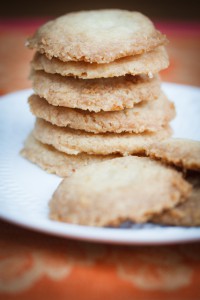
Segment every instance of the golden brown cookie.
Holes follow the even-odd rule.
[[[33,94],[29,99],[30,108],[33,114],[39,118],[41,118],[55,125],[63,127],[67,126],[74,129],[84,130],[88,132],[98,133],[113,132],[119,133],[124,132],[131,132],[140,133],[146,131],[154,132],[159,130],[169,122],[175,115],[174,105],[168,100],[164,94],[162,94],[157,100],[141,102],[133,107],[135,108],[114,112],[106,112],[102,111],[98,113],[63,107],[50,105],[45,99]]]
[[[184,203],[179,204],[171,209],[167,210],[153,218],[154,223],[170,225],[183,226],[200,226],[200,174],[198,173],[193,173],[186,177],[186,178],[192,185],[192,192]]]
[[[164,47],[162,46],[148,52],[133,56],[125,57],[112,62],[108,64],[107,63],[103,64],[70,61],[71,62],[63,62],[56,58],[48,59],[45,54],[36,53],[31,64],[34,70],[42,70],[48,73],[57,74],[64,76],[72,76],[84,79],[101,78],[105,78],[117,76],[123,76],[127,74],[133,75],[146,74],[150,76],[159,72],[164,69],[168,67],[169,61],[167,53]]]
[[[151,157],[153,158],[160,159],[162,162],[172,164],[176,166],[181,167],[185,169],[189,169],[196,170],[200,171],[200,141],[195,141],[187,139],[185,139],[171,138],[161,142],[153,142],[151,146],[146,150],[146,154]]]
[[[144,77],[138,76],[138,77],[129,75],[115,78],[87,79],[89,80],[77,79],[70,77],[65,77],[55,74],[48,74],[42,71],[37,71],[32,73],[33,87],[35,93],[44,98],[52,105],[57,106],[69,107],[98,112],[101,110],[108,111],[114,111],[121,110],[125,108],[132,108],[135,104],[145,100],[151,101],[157,98],[161,94],[160,85],[160,81],[157,76],[151,79],[145,76]]]
[[[101,110],[108,111],[112,111],[121,110],[125,108],[132,108],[134,104],[146,100],[150,101],[155,99],[161,94],[160,85],[160,79],[156,76],[151,79],[145,77],[135,77],[130,75],[114,78],[88,79],[76,79],[72,77],[66,77],[55,74],[48,74],[42,71],[37,71],[32,73],[31,77],[33,82],[33,88],[36,94],[46,99],[51,104],[55,106],[61,106],[93,111],[97,112]]]
[[[183,202],[190,193],[191,187],[182,177],[181,173],[166,167],[148,158],[133,156],[117,158],[104,162],[87,166],[79,170],[69,178],[64,179],[55,192],[50,203],[50,218],[55,220],[82,225],[95,226],[106,226],[111,225],[116,226],[125,221],[132,221],[138,223],[142,223],[147,221],[156,213],[162,212],[165,209],[173,207],[177,204]]]
[[[108,63],[122,57],[138,54],[149,51],[167,42],[166,37],[156,30],[152,22],[145,16],[138,12],[134,12],[116,9],[105,9],[103,10],[96,10],[76,12],[67,14],[47,23],[40,27],[32,37],[28,39],[26,46],[32,49],[35,49],[41,53],[45,53],[48,58],[56,57],[63,61],[84,61],[92,63]]]
[[[57,150],[53,147],[49,145],[43,144],[36,140],[31,133],[26,140],[23,148],[20,153],[24,157],[37,165],[49,173],[54,173],[61,177],[66,177],[72,174],[78,169],[82,167],[90,164],[95,163],[114,158],[117,156],[112,155],[102,156],[92,155],[88,155],[83,153],[78,155],[69,155],[64,153]]]
[[[161,140],[170,136],[171,134],[171,128],[165,128],[161,130],[156,133],[145,133],[141,134],[129,133],[123,133],[119,134],[113,133],[96,134],[83,131],[79,130],[75,130],[68,128],[64,128],[53,125],[52,124],[41,119],[37,119],[33,133],[35,138],[44,144],[48,144],[54,146],[58,150],[72,155],[76,155],[83,152],[84,153],[99,155],[106,155],[115,153],[119,153],[123,155],[135,154],[144,153],[146,149],[153,140]]]

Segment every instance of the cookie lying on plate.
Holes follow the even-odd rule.
[[[103,10],[74,12],[67,14],[45,24],[39,28],[33,37],[29,38],[26,45],[30,48],[45,54],[50,59],[55,56],[62,61],[84,61],[92,63],[109,63],[119,58],[147,52],[157,47],[166,43],[166,37],[156,30],[152,22],[145,16],[138,12],[134,12],[116,9],[105,9]]]
[[[176,206],[168,210],[166,210],[162,213],[154,217],[151,221],[155,223],[166,225],[187,226],[200,226],[200,173],[194,172],[192,173],[187,175],[186,180],[192,184],[192,191],[187,200],[183,203],[179,204]]]
[[[191,190],[190,184],[185,181],[180,173],[148,158],[132,156],[112,159],[101,163],[90,165],[80,169],[74,174],[68,178],[64,179],[54,194],[50,204],[50,218],[56,220],[77,224],[93,226],[106,226],[110,225],[117,226],[122,222],[128,220],[134,222],[145,222],[152,218],[152,216],[174,206],[179,203],[184,202]]]
[[[200,173],[198,173],[200,170],[200,142],[191,140],[183,139],[177,139],[171,138],[164,141],[158,143],[154,143],[146,150],[146,154],[155,159],[161,160],[164,163],[170,164],[179,167],[183,168],[185,170],[196,170],[196,172],[187,172],[186,180],[190,182],[193,188],[191,194],[184,203],[178,205],[159,214],[152,219],[152,222],[160,224],[172,225],[183,226],[200,226]]]
[[[121,110],[125,108],[132,108],[137,103],[144,101],[150,101],[156,99],[161,93],[159,76],[155,76],[151,79],[147,76],[133,76],[129,75],[121,77],[112,78],[90,79],[88,80],[78,79],[71,77],[66,77],[56,74],[49,74],[42,71],[32,71],[31,78],[33,82],[33,89],[37,95],[46,99],[51,105],[69,107],[98,112],[101,110],[108,111],[114,111]]]
[[[162,129],[155,133],[145,132],[141,134],[131,133],[123,133],[119,134],[115,133],[106,133],[96,134],[79,130],[71,129],[67,127],[65,128],[54,125],[41,119],[36,119],[36,121],[33,133],[35,138],[41,142],[45,144],[51,145],[58,150],[66,153],[76,155],[80,153],[84,153],[98,155],[103,155],[114,154],[118,153],[123,155],[138,154],[143,154],[148,146],[154,141],[161,140],[170,136],[171,134],[171,129],[168,127]]]
[[[88,132],[98,133],[113,132],[119,133],[124,132],[131,132],[140,133],[146,131],[156,132],[166,126],[171,119],[175,116],[175,109],[173,103],[169,101],[163,93],[162,93],[158,99],[153,101],[145,101],[138,104],[133,108],[115,112],[106,112],[102,111],[97,113],[64,107],[51,105],[43,98],[33,94],[29,99],[29,103],[31,111],[36,117],[41,118],[55,125],[62,127],[69,127],[75,129],[84,130]]]
[[[197,170],[192,172],[186,173],[186,180],[192,184],[192,192],[185,202],[163,212],[164,213],[159,214],[152,219],[152,222],[160,224],[182,226],[200,226],[200,163],[200,141],[196,141],[184,139],[175,139],[171,138],[164,141],[158,143],[154,143],[147,149],[146,154],[151,156],[152,158],[160,160],[164,163],[170,164],[179,167],[183,168],[185,170]]]
[[[194,170],[200,171],[200,141],[196,141],[187,139],[175,138],[171,138],[165,140],[161,142],[153,142],[150,146],[150,147],[146,149],[146,155],[152,157],[150,158],[158,159],[165,163],[171,164],[185,169]]]
[[[108,64],[87,63],[83,61],[77,62],[72,61],[68,62],[63,62],[56,58],[48,59],[45,54],[42,54],[38,52],[35,55],[31,63],[33,69],[37,71],[41,70],[47,72],[45,73],[59,74],[63,76],[72,76],[84,79],[103,78],[113,77],[118,76],[123,76],[127,74],[134,75],[144,74],[149,75],[156,74],[162,70],[168,67],[169,61],[167,53],[165,48],[161,46],[149,52],[133,56],[125,57],[112,62]]]

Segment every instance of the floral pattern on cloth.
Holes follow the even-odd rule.
[[[27,246],[10,242],[5,243],[0,241],[0,291],[8,293],[13,293],[22,291],[29,288],[37,281],[46,276],[54,281],[58,281],[69,276],[72,270],[76,266],[90,266],[94,264],[95,260],[102,256],[103,251],[103,247],[90,247],[90,251],[87,250],[88,246],[84,244],[80,247],[76,247],[72,241],[63,246],[50,243],[50,247],[41,247],[40,242],[36,246],[32,245]]]
[[[19,228],[17,234],[12,231],[1,233],[0,250],[0,299],[44,299],[37,293],[41,293],[50,299],[54,299],[57,289],[62,289],[57,299],[64,299],[61,297],[69,297],[69,299],[91,299],[99,300],[109,296],[109,299],[126,300],[133,299],[134,296],[141,300],[165,300],[169,299],[184,300],[198,300],[200,296],[200,244],[190,244],[186,245],[139,247],[96,244],[90,243],[66,240],[47,236],[27,231]]]

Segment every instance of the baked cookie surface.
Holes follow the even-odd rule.
[[[33,130],[34,137],[42,143],[51,145],[60,151],[64,152],[68,154],[72,154],[76,155],[83,152],[88,154],[105,155],[116,153],[124,155],[144,153],[146,148],[151,144],[153,140],[161,140],[170,136],[171,134],[171,129],[167,127],[161,130],[156,133],[144,133],[140,134],[130,133],[120,133],[122,134],[111,133],[97,134],[86,132],[79,130],[74,130],[67,127],[65,128],[59,127],[52,124],[41,119],[37,119],[35,125],[34,132]]]
[[[101,63],[108,63],[122,57],[138,54],[149,51],[167,42],[165,36],[156,30],[152,22],[145,16],[138,12],[134,12],[116,9],[106,9],[102,10],[96,10],[76,12],[67,14],[47,23],[40,27],[32,37],[27,40],[27,46],[32,49],[35,49],[41,53],[45,53],[48,58],[56,57],[63,61],[81,61]]]
[[[176,206],[170,209],[165,211],[161,214],[153,218],[152,222],[156,223],[168,225],[185,226],[200,226],[200,174],[196,173],[197,174],[193,173],[186,177],[186,179],[191,185],[192,183],[192,192],[184,203],[179,204]]]
[[[103,78],[123,76],[127,74],[133,75],[146,74],[156,74],[162,70],[168,67],[169,61],[167,53],[164,47],[162,46],[151,51],[141,54],[133,56],[125,57],[112,62],[108,64],[102,64],[82,62],[63,62],[55,57],[50,60],[44,54],[36,53],[31,63],[33,69],[37,71],[42,70],[46,72],[46,73],[59,74],[63,76],[72,76],[84,79]]]
[[[113,132],[119,133],[124,132],[131,132],[140,133],[146,131],[154,132],[163,128],[175,115],[175,109],[173,104],[168,100],[164,94],[162,94],[157,100],[141,102],[141,103],[134,106],[134,108],[115,112],[102,112],[96,113],[82,110],[50,105],[45,99],[33,94],[29,99],[29,103],[31,111],[36,117],[41,118],[55,125],[63,127],[69,127],[75,129],[84,130],[88,132],[98,133]]]
[[[49,173],[55,174],[61,177],[67,177],[71,175],[78,169],[89,164],[95,163],[110,159],[117,157],[113,155],[102,156],[92,155],[88,155],[84,153],[77,155],[69,155],[64,153],[57,150],[53,147],[49,145],[41,143],[34,138],[33,134],[30,134],[26,140],[24,144],[24,148],[21,150],[20,154],[24,157],[37,165]]]
[[[176,171],[166,167],[157,162],[153,161],[148,158],[128,156],[128,157],[118,158],[85,167],[79,170],[69,178],[64,179],[54,194],[50,204],[50,216],[52,219],[70,223],[93,226],[106,226],[110,225],[117,226],[124,221],[132,221],[138,223],[145,222],[151,218],[154,214],[174,206],[178,203],[183,202],[190,192],[191,188],[189,184],[183,179],[181,174]]]
[[[196,141],[187,139],[173,138],[171,138],[161,142],[156,142],[152,143],[151,147],[147,149],[146,154],[151,157],[154,158],[159,159],[165,163],[173,164],[173,165],[184,168],[184,169],[188,169],[200,171],[200,141]]]
[[[134,104],[146,100],[150,101],[155,99],[161,94],[160,85],[160,81],[157,75],[151,79],[145,76],[133,76],[129,75],[115,78],[87,79],[89,80],[77,79],[70,77],[65,77],[55,74],[48,74],[42,71],[34,71],[31,76],[35,93],[44,98],[51,104],[55,106],[61,106],[93,111],[97,112],[101,110],[108,111],[114,111],[121,110],[125,108],[132,108]]]

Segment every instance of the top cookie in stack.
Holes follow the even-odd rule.
[[[171,133],[168,123],[175,115],[174,107],[161,90],[158,72],[167,67],[169,63],[167,54],[164,46],[167,40],[154,26],[150,20],[139,12],[133,12],[114,9],[106,10],[76,12],[68,14],[47,23],[38,29],[34,36],[28,39],[27,46],[36,50],[32,63],[31,77],[35,94],[30,97],[29,102],[31,110],[37,119],[33,133],[34,137],[28,140],[22,154],[49,171],[66,176],[70,172],[67,165],[65,173],[59,171],[57,156],[70,156],[70,161],[77,160],[77,155],[87,156],[85,164],[92,162],[94,157],[101,159],[106,159],[105,155],[123,155],[138,154],[144,151],[152,140],[158,140],[168,137]],[[46,166],[50,149],[54,156],[52,169]],[[45,150],[46,155],[41,158],[39,154],[41,149]],[[32,145],[40,150],[31,152]],[[47,145],[53,146],[51,150]]]
[[[99,64],[106,63],[110,63],[120,58],[148,52],[165,43],[167,39],[160,32],[155,29],[151,21],[139,12],[133,12],[114,9],[115,10],[109,10],[87,11],[70,13],[61,17],[42,26],[28,42],[27,46],[34,49],[44,54],[50,59],[55,57],[64,62],[75,61],[82,61]],[[121,73],[120,75],[126,75]]]

